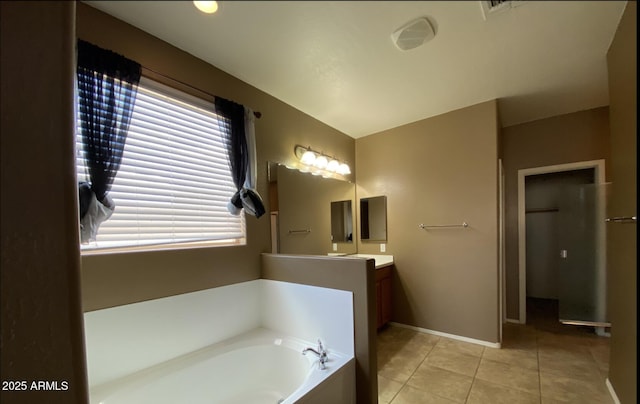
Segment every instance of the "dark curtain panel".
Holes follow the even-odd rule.
[[[89,183],[85,182],[79,182],[78,188],[79,188],[80,213],[80,218],[83,218],[89,210],[92,194],[91,188]]]
[[[81,121],[81,132],[86,164],[88,168],[90,181],[89,185],[98,200],[109,208],[113,207],[107,196],[120,165],[141,73],[141,65],[111,51],[103,49],[82,40],[78,40],[77,75],[79,102],[79,117]],[[86,201],[80,200],[80,206],[86,205]],[[88,194],[85,189],[81,196]]]
[[[230,100],[227,100],[216,96],[215,101],[216,112],[223,117],[221,123],[228,150],[228,155],[233,181],[236,187],[237,191],[232,197],[230,201],[230,211],[235,214],[239,214],[240,209],[245,208],[245,211],[258,218],[265,213],[265,209],[261,197],[250,185],[246,184],[247,172],[255,162],[250,161],[249,145],[247,140],[245,126],[245,107]]]

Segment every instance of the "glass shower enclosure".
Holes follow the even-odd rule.
[[[558,293],[559,318],[562,323],[600,327],[610,327],[607,314],[606,296],[607,282],[606,253],[606,209],[610,188],[607,184],[575,184],[564,187],[558,198],[558,235],[560,250]]]

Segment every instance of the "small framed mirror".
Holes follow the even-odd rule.
[[[331,238],[333,243],[352,243],[353,239],[352,200],[345,200],[343,201],[335,201],[331,202]]]
[[[386,196],[378,196],[376,197],[364,198],[360,199],[361,233],[361,240],[366,241],[387,241],[387,226],[386,203]]]

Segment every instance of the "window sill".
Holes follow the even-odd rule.
[[[147,252],[165,251],[221,247],[227,247],[246,246],[246,238],[240,238],[242,239],[226,240],[211,240],[192,242],[165,244],[119,247],[97,248],[93,249],[81,250],[81,256],[88,256],[114,254],[126,253]]]

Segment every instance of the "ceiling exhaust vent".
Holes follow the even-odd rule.
[[[527,2],[529,0],[481,0],[480,3],[483,17],[485,21],[494,16],[501,13],[509,10],[512,8],[517,7]]]
[[[435,32],[431,24],[427,18],[423,17],[411,21],[398,29],[392,33],[391,37],[395,45],[401,50],[407,50],[415,48],[430,40],[435,36]]]

